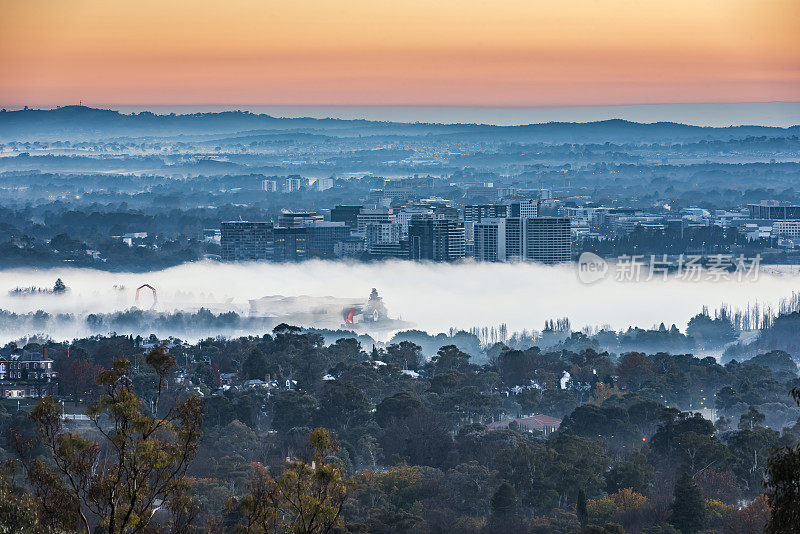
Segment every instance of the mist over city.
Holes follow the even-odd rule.
[[[0,309],[23,315],[41,310],[55,317],[45,328],[8,322],[0,324],[0,333],[9,342],[22,337],[49,333],[61,342],[82,335],[102,333],[149,335],[148,324],[92,328],[85,322],[88,314],[109,314],[137,309],[154,313],[195,312],[202,308],[216,314],[235,312],[239,315],[264,318],[254,330],[236,329],[225,334],[259,335],[266,325],[271,329],[292,313],[302,327],[338,329],[343,323],[341,301],[359,303],[366,300],[372,287],[378,288],[392,316],[408,323],[391,329],[365,322],[356,329],[383,342],[399,330],[412,326],[435,334],[453,329],[506,326],[509,333],[543,329],[546,320],[568,317],[575,330],[604,328],[617,331],[630,327],[657,328],[661,322],[685,330],[687,322],[705,307],[716,308],[722,306],[742,310],[757,304],[778,311],[782,300],[789,300],[798,287],[796,270],[778,274],[762,273],[758,279],[747,281],[685,281],[673,275],[636,283],[616,279],[613,275],[593,285],[582,282],[574,266],[477,262],[458,264],[392,261],[370,262],[308,260],[300,270],[295,264],[254,262],[224,263],[206,260],[146,273],[122,273],[72,268],[31,270],[15,269],[0,272]],[[195,330],[161,328],[157,335],[193,340],[216,335],[206,327]],[[20,287],[48,287],[60,276],[69,289],[65,294],[17,294],[13,290]],[[273,302],[260,307],[250,303],[265,297],[305,298],[306,304]],[[72,320],[59,327],[58,315],[72,315]],[[151,290],[136,291],[145,283],[157,290],[155,301]],[[326,303],[326,296],[340,299]]]

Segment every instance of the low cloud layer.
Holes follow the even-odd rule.
[[[545,319],[569,317],[574,328],[608,325],[615,329],[637,326],[647,328],[662,322],[684,329],[689,318],[706,305],[712,308],[724,303],[735,309],[755,303],[775,306],[799,287],[800,276],[793,274],[778,275],[761,274],[756,281],[687,282],[678,280],[639,282],[617,282],[613,276],[589,286],[579,282],[574,266],[549,267],[535,264],[465,264],[457,265],[390,262],[373,264],[311,261],[300,264],[231,264],[200,262],[148,273],[113,273],[85,269],[11,270],[0,272],[0,308],[21,314],[40,309],[52,314],[69,313],[78,315],[123,310],[133,307],[136,288],[146,282],[158,290],[157,311],[193,310],[203,306],[216,312],[231,311],[249,314],[249,300],[269,295],[299,296],[303,295],[366,299],[372,286],[381,293],[392,317],[402,319],[432,333],[450,329],[507,324],[509,332],[542,328]],[[59,276],[71,290],[65,295],[10,296],[8,291],[19,286],[51,287]],[[153,297],[143,290],[138,307],[149,308]],[[15,339],[32,332],[1,332],[2,340]],[[82,333],[58,332],[53,337],[76,337]]]

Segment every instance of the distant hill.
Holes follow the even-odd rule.
[[[242,111],[160,115],[149,112],[125,114],[112,110],[97,109],[84,106],[66,106],[50,110],[25,110],[0,112],[0,140],[7,141],[59,140],[76,139],[94,140],[114,137],[175,136],[197,137],[242,134],[250,138],[254,135],[314,133],[337,137],[385,135],[450,137],[467,140],[488,136],[514,141],[565,143],[608,142],[631,142],[721,140],[754,136],[789,137],[800,134],[800,125],[787,128],[756,126],[718,127],[702,127],[666,122],[648,124],[617,120],[582,123],[555,122],[517,126],[501,126],[470,124],[446,124],[402,123],[356,120],[301,118],[281,118]]]

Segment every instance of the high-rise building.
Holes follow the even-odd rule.
[[[426,206],[414,205],[410,205],[394,211],[395,219],[400,226],[401,238],[405,239],[408,235],[408,228],[411,218],[420,217],[424,218],[433,216],[434,212],[432,208]]]
[[[506,260],[506,218],[486,218],[479,222],[474,223],[474,245],[473,256],[478,261],[501,262]]]
[[[371,245],[368,250],[370,257],[377,259],[393,258],[400,259],[408,259],[408,241],[403,240],[393,243],[376,243]]]
[[[331,209],[330,218],[331,222],[344,222],[350,229],[356,229],[358,225],[358,216],[364,206],[361,205],[338,205]]]
[[[486,218],[491,218],[504,217],[508,216],[508,210],[509,206],[501,204],[480,204],[476,205],[464,205],[464,222],[479,222]]]
[[[307,181],[299,176],[289,176],[284,179],[282,186],[282,193],[288,193],[300,190],[302,185]]]
[[[220,234],[221,256],[224,261],[232,261],[270,260],[273,256],[274,250],[274,230],[273,223],[266,222],[229,221],[220,223]]]
[[[373,223],[391,223],[396,221],[392,209],[374,208],[376,209],[362,209],[357,216],[357,231],[363,234],[366,230],[366,225]]]
[[[297,212],[286,210],[282,210],[278,218],[278,224],[277,226],[289,228],[299,228],[318,221],[323,221],[324,217],[312,211]]]
[[[366,226],[365,236],[366,238],[366,244],[368,251],[373,245],[380,244],[397,243],[400,241],[401,235],[400,225],[396,223],[382,222],[384,223],[371,223]]]
[[[351,235],[351,236],[341,241],[337,241],[334,246],[334,255],[338,258],[359,258],[365,253],[365,242],[364,238],[356,235]]]
[[[570,219],[566,217],[538,217],[525,219],[524,241],[525,245],[525,259],[549,264],[567,262],[571,261],[571,249],[572,243]]]
[[[465,258],[465,238],[463,222],[449,219],[414,218],[410,221],[408,234],[409,238],[409,258],[413,260],[429,260],[437,262],[450,262]]]
[[[318,178],[313,184],[313,190],[318,191],[324,191],[332,188],[334,184],[333,178]]]
[[[300,190],[302,186],[307,183],[307,179],[294,175],[296,176],[268,178],[269,179],[262,180],[262,187],[265,192],[274,192],[289,193]]]
[[[377,258],[408,258],[408,253],[407,242],[401,239],[401,231],[399,223],[369,223],[366,228],[366,248],[370,256]]]
[[[335,254],[335,244],[340,241],[347,240],[350,236],[350,228],[343,222],[319,221],[315,221],[306,225],[308,232],[308,256],[315,258],[333,258]]]
[[[521,261],[525,258],[524,249],[524,241],[525,219],[518,217],[507,217],[505,223],[505,247],[506,261]]]
[[[274,227],[273,231],[274,235],[274,260],[290,262],[301,261],[308,258],[309,230],[307,227],[294,227],[290,228],[284,227]]]
[[[539,205],[540,201],[537,199],[526,199],[522,200],[515,200],[509,204],[507,217],[512,217],[531,218],[539,216]]]

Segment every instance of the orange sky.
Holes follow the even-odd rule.
[[[83,102],[90,105],[371,105],[375,104],[520,106],[711,102],[800,101],[800,0],[282,0],[0,0],[0,105],[51,106]]]

